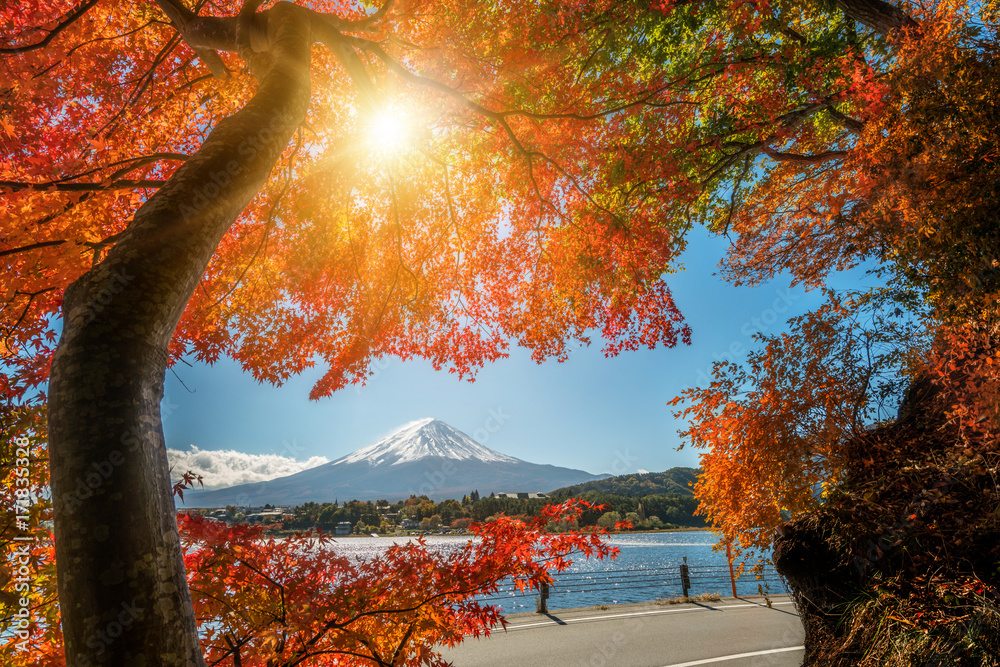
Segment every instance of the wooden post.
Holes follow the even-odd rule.
[[[680,565],[680,572],[682,589],[684,598],[688,597],[690,586],[689,574],[686,555],[683,559],[684,563]]]
[[[731,544],[729,540],[726,541],[727,557],[731,581],[733,598],[738,597],[736,587],[733,565],[731,550]]]
[[[542,582],[539,594],[539,600],[538,607],[536,611],[538,613],[548,614],[547,604],[547,600],[549,596],[549,584]]]

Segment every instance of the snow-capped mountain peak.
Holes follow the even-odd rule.
[[[585,471],[526,462],[487,448],[470,437],[445,423],[434,419],[423,419],[406,425],[382,440],[334,461],[279,478],[221,489],[186,492],[183,501],[190,507],[223,507],[230,504],[259,506],[268,503],[292,506],[306,502],[333,502],[350,498],[362,500],[397,499],[426,494],[438,501],[450,498],[460,498],[473,490],[486,494],[493,492],[542,492],[600,478]]]
[[[358,450],[329,464],[333,466],[344,464],[366,462],[372,465],[396,465],[429,457],[435,457],[462,460],[469,459],[493,463],[517,463],[518,459],[490,449],[480,444],[467,435],[442,421],[430,417],[407,424],[389,436],[367,447]]]

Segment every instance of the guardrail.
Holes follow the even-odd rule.
[[[583,572],[567,572],[553,575],[553,583],[544,587],[541,591],[518,591],[513,584],[503,586],[492,597],[538,597],[539,612],[547,612],[546,602],[549,597],[563,595],[591,595],[606,593],[610,595],[618,591],[644,589],[649,590],[649,600],[694,596],[706,593],[728,594],[731,590],[733,597],[739,597],[738,589],[743,589],[743,595],[756,594],[761,590],[787,592],[781,577],[769,563],[759,574],[748,567],[739,575],[726,565],[688,564],[685,556],[683,563],[678,566]],[[755,589],[752,593],[746,592],[749,584]]]

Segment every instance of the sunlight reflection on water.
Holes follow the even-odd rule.
[[[621,550],[616,560],[577,559],[565,573],[558,575],[549,600],[549,608],[557,609],[643,601],[681,596],[679,568],[685,556],[691,571],[692,593],[716,592],[728,597],[731,592],[725,553],[712,550],[718,537],[709,531],[609,535],[608,543]],[[368,559],[382,552],[394,544],[416,543],[416,537],[341,537],[335,539],[334,549],[341,555],[354,559]],[[489,599],[505,613],[535,611],[535,593],[524,596],[508,592]],[[459,549],[469,541],[469,536],[427,535],[425,540],[429,548],[447,550]],[[748,572],[736,583],[739,595],[757,595],[759,582]],[[781,593],[785,590],[776,576],[767,577],[771,593]]]

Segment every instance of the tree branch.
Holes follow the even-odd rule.
[[[360,58],[351,43],[352,39],[344,36],[334,25],[335,21],[321,21],[319,25],[319,40],[326,46],[342,65],[360,94],[362,101],[372,109],[378,109],[378,97],[373,84]],[[324,16],[313,12],[318,16]]]
[[[397,647],[390,661],[389,665],[396,665],[399,660],[415,629],[415,623],[411,623],[408,627],[406,632]]]
[[[370,29],[370,26],[385,16],[394,3],[394,0],[386,0],[375,13],[363,19],[353,20],[335,19],[338,23],[338,28],[347,31],[364,31]]]
[[[65,240],[55,240],[53,241],[47,241],[4,250],[0,250],[0,257],[2,257],[10,255],[42,248],[58,246],[68,242]]]
[[[855,134],[860,134],[864,127],[864,123],[853,118],[848,117],[831,106],[827,108],[828,113],[846,129]]]
[[[157,4],[178,31],[183,40],[206,65],[215,77],[223,79],[229,77],[229,72],[221,58],[214,47],[200,45],[197,39],[193,39],[191,28],[200,26],[204,20],[199,17],[177,0],[156,0]],[[232,34],[235,45],[235,23]]]
[[[158,188],[166,184],[167,180],[146,179],[130,180],[129,179],[107,182],[82,182],[72,183],[56,182],[32,183],[12,181],[0,181],[0,188],[6,188],[13,192],[28,190],[55,192],[81,192],[144,188]]]
[[[28,45],[20,47],[16,47],[0,48],[0,55],[13,54],[18,54],[44,48],[54,40],[59,34],[85,14],[95,5],[97,4],[98,0],[86,0],[66,14],[57,26],[48,32],[46,36],[38,42]]]
[[[89,45],[104,41],[114,41],[142,31],[154,23],[162,23],[162,21],[156,20],[151,20],[137,27],[122,33],[111,36],[99,36],[92,39],[81,42],[75,45],[59,58],[52,61],[48,66],[34,74],[31,78],[39,78],[68,61],[69,57],[78,50]]]
[[[117,170],[107,177],[104,181],[113,181],[136,169],[161,160],[186,161],[190,156],[184,153],[164,152],[160,152],[119,160],[105,165],[75,174],[54,179],[51,183],[63,183],[88,176],[106,169],[127,165]]]
[[[13,296],[27,296],[29,299],[17,321],[11,326],[5,329],[3,340],[4,346],[9,350],[11,346],[10,341],[14,334],[25,319],[36,297],[42,294],[58,289],[54,286],[31,292],[25,292],[15,291]]]
[[[579,120],[594,120],[615,114],[635,106],[646,105],[660,107],[670,105],[693,105],[697,103],[680,100],[668,103],[658,104],[651,100],[669,88],[669,83],[648,91],[638,98],[587,114],[573,113],[546,113],[534,112],[522,109],[507,109],[503,111],[492,111],[469,99],[460,91],[435,80],[411,72],[384,51],[381,46],[371,41],[354,38],[346,38],[360,43],[361,47],[371,52],[382,61],[394,72],[411,83],[425,87],[429,87],[455,99],[475,112],[498,121],[508,117],[518,116],[538,120],[570,119]]]
[[[15,248],[0,250],[0,257],[43,248],[59,246],[71,242],[66,239],[60,239],[35,243]],[[78,244],[85,246],[95,251],[113,244],[122,235],[119,233],[106,238],[100,241],[93,242],[85,241],[77,241]]]
[[[736,148],[736,152],[721,157],[711,165],[709,173],[700,181],[699,186],[703,187],[718,177],[733,165],[735,161],[748,154],[761,151],[769,142],[774,141],[778,138],[778,134],[772,134],[766,138],[754,143],[746,143],[735,141],[724,142],[721,146],[725,148]],[[793,127],[803,120],[828,107],[826,102],[812,104],[786,113],[778,117],[782,128],[789,128]],[[732,133],[748,131],[752,128],[744,128]]]
[[[920,25],[901,9],[883,0],[835,0],[836,6],[841,9],[847,17],[862,24],[880,34],[887,37],[901,29],[909,28],[914,29]]]
[[[792,153],[780,152],[765,145],[758,148],[761,152],[775,160],[782,162],[790,162],[798,164],[809,165],[820,164],[829,160],[840,159],[848,155],[848,151],[826,151],[812,155],[805,155]]]

